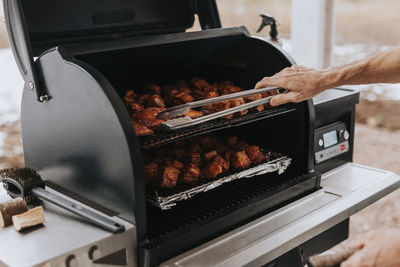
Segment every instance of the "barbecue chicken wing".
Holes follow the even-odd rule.
[[[141,124],[151,129],[154,129],[158,127],[163,121],[156,118],[156,116],[159,112],[163,110],[163,108],[152,107],[148,107],[136,112],[132,114],[132,120]]]
[[[136,135],[139,136],[145,136],[154,134],[154,132],[150,129],[143,125],[137,122],[133,121],[132,121],[135,131]]]
[[[163,169],[162,174],[161,187],[171,188],[175,187],[178,179],[178,177],[181,171],[178,169],[172,166],[165,166]]]
[[[244,169],[250,166],[251,162],[251,161],[245,152],[246,151],[236,151],[231,153],[230,162],[231,163],[233,167],[238,168]]]
[[[266,158],[264,154],[264,153],[261,152],[259,147],[255,145],[251,145],[253,146],[248,146],[245,151],[250,160],[254,163],[259,163],[265,160]]]
[[[193,109],[189,109],[188,113],[185,114],[185,116],[187,116],[193,119],[203,116],[203,112],[194,110]]]
[[[156,94],[154,94],[149,96],[145,99],[145,103],[146,107],[153,107],[166,108],[166,106],[163,99],[162,99],[160,95]]]
[[[224,159],[219,156],[215,156],[212,160],[207,163],[201,170],[202,174],[202,177],[209,179],[217,177],[220,174],[224,171],[223,164],[225,162],[227,162]]]
[[[182,172],[181,177],[182,181],[188,183],[192,183],[198,181],[200,174],[200,168],[194,164],[193,163],[189,163],[189,164],[185,166]]]

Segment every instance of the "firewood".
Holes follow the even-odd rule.
[[[27,211],[28,210],[27,205],[24,199],[20,197],[19,198],[13,199],[6,202],[0,204],[0,226],[3,228],[12,224],[12,216],[20,214]]]
[[[44,211],[42,206],[39,206],[21,214],[13,216],[12,219],[13,224],[15,229],[18,231],[34,226],[44,223],[45,219],[44,218]]]

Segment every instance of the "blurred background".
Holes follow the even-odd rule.
[[[332,50],[332,55],[331,65],[343,64],[360,59],[377,52],[387,50],[400,44],[400,32],[397,27],[400,23],[400,0],[335,0],[335,44]],[[357,119],[354,158],[355,162],[400,173],[400,95],[400,86],[395,84],[378,84],[358,87],[361,91],[361,101],[357,108]],[[0,168],[23,165],[23,155],[19,121],[19,112],[23,83],[10,50],[4,22],[2,0],[0,1]],[[293,49],[291,37],[292,0],[217,0],[223,27],[245,25],[251,33],[255,35],[261,21],[259,14],[264,13],[270,14],[279,20],[281,24],[278,29],[280,37],[283,43],[283,48],[291,54]],[[400,189],[355,215],[351,219],[351,235],[365,232],[378,226],[400,226]],[[268,36],[268,29],[258,34],[264,37]],[[197,22],[191,30],[200,30]]]

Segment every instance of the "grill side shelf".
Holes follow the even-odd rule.
[[[154,191],[154,194],[148,194],[147,199],[151,204],[163,210],[167,210],[172,208],[177,205],[177,202],[191,198],[199,193],[206,192],[220,186],[225,183],[244,178],[250,178],[257,175],[260,175],[272,172],[278,172],[278,174],[282,174],[289,166],[291,162],[291,158],[280,154],[268,152],[266,153],[267,161],[247,169],[239,171],[234,171],[234,172],[219,178],[194,186],[184,186],[184,188],[173,189],[168,191],[162,192]]]
[[[260,120],[295,111],[295,108],[283,107],[279,107],[270,109],[257,113],[247,114],[247,115],[231,119],[230,120],[220,119],[214,121],[201,124],[197,126],[189,127],[181,130],[177,130],[172,132],[158,132],[151,136],[139,137],[139,140],[143,149],[152,149],[176,141],[185,139],[199,135],[209,133],[230,127],[234,127],[246,124]]]

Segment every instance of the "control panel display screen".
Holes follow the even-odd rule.
[[[324,146],[326,148],[338,143],[337,133],[336,130],[334,130],[327,133],[323,134]]]

